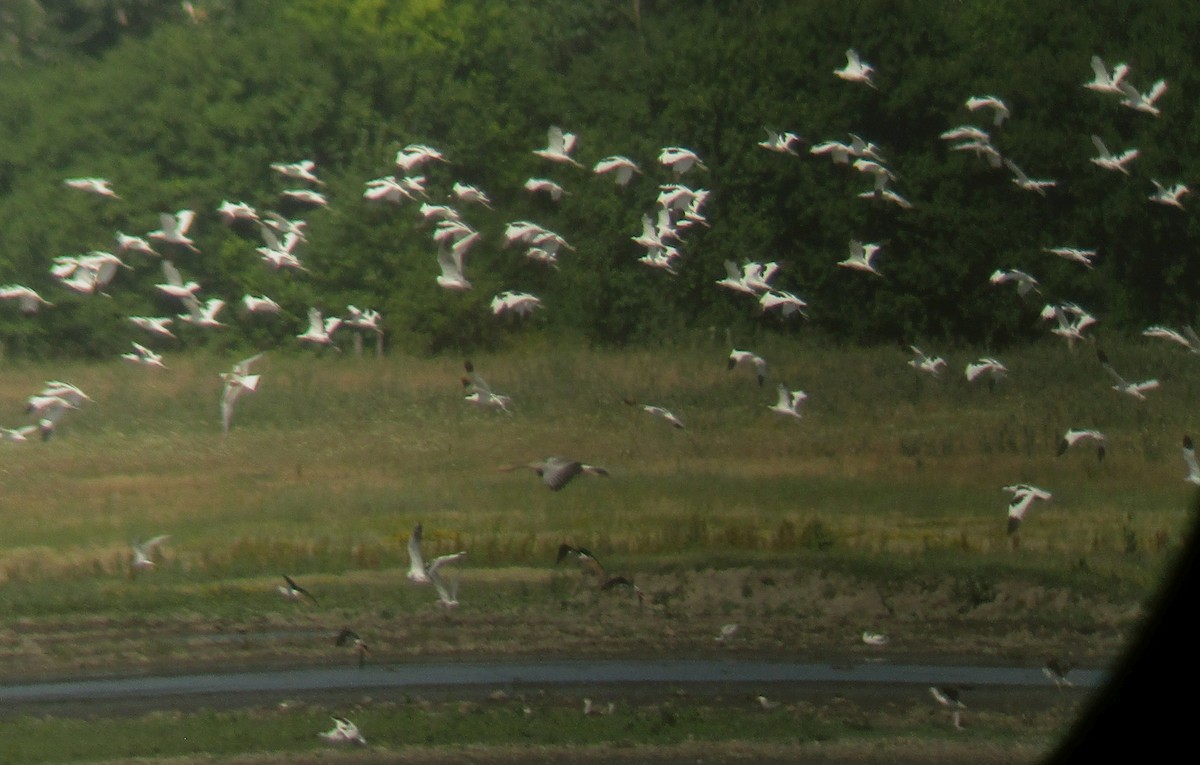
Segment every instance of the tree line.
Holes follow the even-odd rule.
[[[152,288],[162,278],[156,263],[133,256],[105,296],[74,296],[48,274],[53,257],[112,248],[115,231],[141,234],[158,227],[158,213],[195,209],[197,253],[176,262],[211,297],[266,292],[286,307],[285,320],[269,324],[229,314],[226,330],[183,334],[183,345],[266,347],[292,343],[309,305],[336,315],[349,303],[381,311],[391,346],[414,352],[494,347],[531,331],[566,335],[601,344],[654,343],[713,326],[746,338],[763,333],[812,333],[857,343],[942,342],[999,346],[1046,335],[1040,300],[1022,300],[987,281],[996,268],[1021,268],[1039,277],[1045,301],[1073,300],[1101,317],[1096,331],[1133,333],[1152,323],[1191,323],[1200,288],[1195,200],[1185,196],[1183,211],[1148,202],[1152,178],[1168,183],[1197,177],[1195,40],[1200,10],[1167,2],[1102,2],[1046,12],[1031,0],[871,0],[845,4],[644,0],[549,0],[544,2],[317,0],[195,0],[187,13],[179,3],[147,0],[12,1],[1,6],[0,75],[0,284],[25,283],[56,304],[32,317],[0,304],[0,334],[8,353],[33,357],[118,353],[139,337],[123,317],[181,311]],[[431,202],[441,202],[456,179],[487,189],[496,209],[462,208],[484,242],[467,258],[472,290],[450,294],[436,286],[436,248],[414,202],[395,207],[362,199],[365,182],[393,172],[396,151],[414,141],[438,147],[451,162],[426,169]],[[695,149],[708,167],[683,181],[713,191],[705,226],[691,229],[676,276],[646,268],[633,241],[669,173],[655,159],[670,144]],[[308,273],[272,271],[254,252],[263,243],[254,231],[222,226],[214,209],[225,198],[306,218],[309,236],[301,251]],[[763,316],[754,302],[716,287],[727,259],[781,262],[775,283],[809,302],[809,319]],[[871,183],[865,175],[807,152],[810,145],[852,133],[878,144],[912,210],[857,196]],[[1130,79],[1144,91],[1159,77],[1169,81],[1156,118],[1083,88],[1095,55],[1131,65]],[[1057,181],[1044,197],[1015,187],[1009,173],[939,140],[940,133],[967,122],[988,128],[998,149],[1033,176]],[[573,245],[556,272],[502,247],[505,224],[526,218],[560,233]],[[331,203],[327,209],[288,208],[270,163],[314,159]],[[582,169],[551,165],[534,156],[551,124],[575,132]],[[539,294],[546,307],[524,323],[492,316],[487,303],[505,288]],[[1128,177],[1094,167],[1091,135],[1141,152]],[[880,243],[879,279],[837,267],[851,238]],[[633,157],[644,171],[627,189],[590,173],[591,164],[612,153]],[[851,46],[876,67],[875,89],[833,77]],[[1013,114],[998,128],[963,106],[969,95],[1005,98]],[[123,199],[105,200],[63,188],[72,176],[108,176]],[[767,129],[797,131],[807,142],[795,157],[757,147]],[[569,191],[557,204],[522,190],[530,176],[552,177]],[[1096,248],[1093,270],[1045,253],[1056,244]]]

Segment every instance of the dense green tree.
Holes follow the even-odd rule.
[[[288,344],[312,304],[334,314],[350,303],[382,311],[393,344],[425,351],[493,345],[529,329],[570,334],[597,343],[653,342],[699,328],[728,327],[740,337],[766,331],[819,332],[859,342],[908,342],[925,337],[995,345],[1044,333],[1037,307],[988,284],[996,267],[1027,268],[1041,279],[1047,300],[1075,300],[1102,316],[1103,332],[1134,331],[1153,321],[1193,322],[1199,290],[1196,216],[1147,202],[1151,178],[1186,181],[1197,176],[1195,40],[1200,12],[1181,4],[1111,0],[1049,13],[1030,0],[868,0],[852,4],[574,0],[532,3],[461,1],[197,0],[189,16],[178,3],[152,0],[10,0],[0,13],[0,283],[28,283],[57,304],[32,318],[0,305],[0,334],[12,354],[114,353],[135,336],[123,316],[179,310],[155,292],[158,264],[134,255],[106,298],[77,297],[58,286],[46,271],[54,257],[111,247],[115,231],[142,234],[158,226],[158,213],[194,208],[199,255],[177,255],[180,267],[214,296],[266,291],[284,303],[287,315],[272,325],[229,314],[230,328],[220,334],[184,333],[183,344]],[[412,141],[437,145],[452,161],[425,168],[431,202],[442,201],[457,179],[489,190],[496,209],[463,208],[484,239],[468,260],[473,291],[451,294],[436,286],[435,246],[414,208],[363,201],[364,182],[393,172],[396,151]],[[712,190],[707,225],[689,231],[677,276],[645,268],[632,241],[670,175],[655,159],[668,144],[694,148],[709,167],[685,182]],[[881,147],[912,210],[858,197],[871,179],[823,157],[774,155],[756,147],[768,128],[797,131],[811,143],[859,134]],[[253,226],[224,227],[213,212],[224,198],[307,219],[306,272],[273,271],[253,251],[261,242]],[[1059,182],[1044,198],[1013,186],[1009,174],[937,139],[941,131],[986,119],[963,106],[968,94],[1005,97],[1013,116],[990,131],[999,150],[1033,175]],[[810,301],[808,322],[763,317],[750,299],[714,287],[728,261],[781,261],[777,283]],[[1083,88],[1092,54],[1132,65],[1131,81],[1144,91],[1160,76],[1170,82],[1157,119]],[[533,219],[571,241],[556,272],[500,245],[507,221]],[[268,166],[305,158],[318,162],[330,208],[304,211],[279,199],[286,184]],[[528,321],[495,321],[487,304],[505,288],[535,292],[547,307]],[[578,134],[580,168],[552,165],[532,155],[553,123]],[[1094,167],[1091,135],[1142,151],[1127,179]],[[883,243],[879,279],[837,268],[851,238]],[[590,173],[591,163],[612,153],[635,157],[644,173],[626,189]],[[846,83],[832,75],[852,45],[877,67],[877,89]],[[123,198],[114,202],[63,190],[64,177],[110,176]],[[1101,253],[1093,270],[1052,258],[1043,248],[1060,244],[1096,247]],[[532,175],[554,178],[571,192],[558,204],[528,195],[521,184]]]

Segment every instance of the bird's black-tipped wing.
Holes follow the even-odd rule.
[[[1069,443],[1065,437],[1059,441],[1056,451],[1056,456],[1062,456],[1067,451],[1069,447]]]
[[[555,563],[560,565],[566,557],[577,552],[575,547],[574,549],[570,544],[562,543],[559,548]]]
[[[300,586],[288,575],[283,575],[284,578],[289,588],[294,591],[310,599],[314,605],[318,605],[317,599],[306,589]]]

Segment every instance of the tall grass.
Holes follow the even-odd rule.
[[[0,379],[0,408],[10,426],[20,422],[23,400],[48,379],[65,379],[82,387],[95,401],[68,416],[50,443],[0,444],[6,528],[0,538],[0,582],[118,574],[130,539],[170,532],[166,566],[206,579],[288,570],[331,572],[406,566],[404,541],[414,523],[424,522],[434,552],[465,547],[478,565],[499,566],[545,563],[564,539],[640,559],[733,552],[780,557],[811,548],[856,555],[919,556],[942,550],[965,556],[1008,553],[1004,527],[1007,483],[1027,480],[1054,491],[1055,501],[1034,507],[1013,560],[1138,555],[1154,559],[1177,547],[1186,527],[1189,496],[1177,443],[1197,422],[1196,358],[1149,343],[1111,343],[1108,356],[1130,379],[1157,375],[1163,387],[1139,403],[1115,391],[1089,348],[1072,353],[1050,341],[1005,354],[1011,377],[994,388],[966,383],[960,369],[979,353],[957,352],[942,379],[916,376],[900,348],[837,349],[774,337],[757,349],[771,364],[767,386],[759,387],[747,370],[724,368],[729,347],[705,339],[677,349],[605,351],[550,343],[472,360],[497,391],[513,397],[513,415],[474,409],[461,400],[461,359],[269,356],[260,389],[239,401],[231,434],[222,437],[218,420],[219,378],[235,359],[190,354],[167,357],[168,370],[148,371],[109,364],[16,365]],[[608,467],[611,480],[582,477],[558,493],[547,491],[528,470],[502,474],[497,467],[560,453]],[[1055,444],[1066,427],[1098,427],[1110,436],[1109,458],[1101,465],[1085,450],[1054,457]],[[797,423],[766,411],[779,381],[810,394],[805,416]],[[684,432],[621,402],[626,398],[669,407],[687,423]]]

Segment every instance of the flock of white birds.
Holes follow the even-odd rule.
[[[206,331],[222,328],[227,299],[201,296],[203,287],[176,266],[199,252],[189,233],[198,215],[187,209],[160,215],[160,228],[139,237],[116,231],[113,248],[54,258],[49,271],[63,288],[82,296],[104,295],[129,262],[157,262],[164,279],[154,288],[183,309],[175,315],[127,317],[144,334],[121,359],[149,368],[166,368],[161,354],[139,340],[173,342],[175,322]],[[362,197],[372,203],[415,206],[423,222],[432,224],[437,268],[429,270],[438,285],[450,293],[471,290],[468,255],[482,239],[465,210],[493,207],[487,191],[458,179],[439,200],[422,171],[432,163],[450,164],[450,159],[431,146],[413,143],[397,152],[393,174],[367,181]],[[654,208],[641,216],[641,232],[629,238],[643,251],[637,262],[674,275],[684,261],[684,239],[691,228],[708,226],[704,209],[711,191],[685,185],[684,180],[708,169],[698,153],[681,146],[663,147],[656,160],[671,179],[661,184]],[[227,227],[256,232],[264,244],[256,249],[266,266],[276,271],[306,272],[300,253],[306,240],[306,221],[226,200],[214,210]],[[846,143],[831,140],[812,145],[808,153],[851,168],[870,179],[870,187],[857,196],[908,210],[914,205],[892,187],[899,176],[889,168],[884,149],[852,133]],[[729,261],[717,287],[757,300],[762,311],[776,311],[785,318],[806,316],[806,301],[771,284],[781,264]],[[973,153],[993,168],[1009,170],[1016,188],[1045,196],[1058,181],[1031,177],[997,147],[986,126],[964,123],[941,134],[952,150]],[[21,442],[37,432],[47,439],[65,414],[91,399],[67,383],[52,382],[27,401],[35,423],[2,431],[4,441]],[[1143,94],[1129,82],[1130,69],[1125,63],[1109,69],[1099,57],[1092,57],[1093,78],[1081,86],[1120,99],[1121,105],[1156,118],[1167,83],[1159,79]],[[561,257],[575,248],[561,235],[533,221],[512,221],[506,226],[503,247],[520,246],[526,259],[557,269]],[[348,306],[346,316],[325,316],[318,307],[309,308],[307,329],[296,334],[297,342],[328,348],[343,327],[381,335],[382,318],[377,311]],[[291,186],[279,192],[286,204],[316,210],[330,206],[313,160],[272,164],[269,168]],[[260,375],[252,372],[261,352],[223,372],[220,405],[223,432],[229,432],[237,399],[259,388]],[[1098,320],[1074,302],[1051,300],[1040,314],[1070,346],[1091,340],[1085,331]],[[411,580],[436,584],[442,605],[457,606],[457,581],[449,585],[437,574],[440,566],[460,560],[465,552],[423,563],[418,525],[410,542]],[[555,491],[580,474],[606,475],[603,469],[563,457],[527,464]],[[575,157],[576,135],[552,125],[545,146],[531,151],[552,166],[583,167]],[[463,383],[469,403],[510,413],[511,398],[494,392],[468,361]],[[1050,491],[1026,484],[1009,484],[1008,531],[1015,533],[1033,502],[1051,500]],[[881,244],[850,240],[846,258],[835,265],[885,279],[878,266]],[[624,187],[647,173],[631,158],[614,154],[598,160],[590,170]],[[1139,153],[1135,147],[1112,152],[1101,135],[1093,134],[1096,168],[1128,176]],[[514,288],[498,293],[490,303],[493,313],[526,316],[543,307],[536,295]],[[986,116],[993,131],[1014,117],[1008,104],[996,95],[969,96],[966,109]],[[758,147],[781,156],[799,157],[805,141],[797,134],[768,128]],[[15,300],[25,314],[33,314],[54,304],[23,284],[0,286],[0,300]],[[1022,299],[1043,293],[1036,277],[1016,269],[997,269],[991,276],[992,285],[1014,284]],[[809,395],[780,382],[771,411],[798,421]],[[851,48],[845,66],[832,73],[847,82],[876,88],[873,67]],[[997,384],[1009,373],[1004,364],[990,356],[966,365],[966,379]],[[239,304],[246,317],[271,317],[286,313],[272,297],[246,293]],[[1145,336],[1168,340],[1200,355],[1200,339],[1190,327],[1179,331],[1161,326],[1147,328]],[[1187,187],[1181,183],[1165,184],[1155,179],[1149,201],[1182,210]],[[1159,385],[1156,380],[1128,383],[1100,352],[1101,363],[1114,380],[1113,389],[1139,399]],[[121,199],[105,178],[67,178],[67,187],[106,199]],[[523,189],[557,203],[572,191],[547,177],[530,177]],[[1059,452],[1090,440],[1103,460],[1107,438],[1098,431],[1071,428],[1063,438]],[[1098,251],[1073,245],[1046,246],[1045,252],[1091,268]],[[767,362],[748,350],[733,349],[727,367],[752,367],[761,386],[767,377]],[[911,368],[937,378],[948,364],[914,346]],[[134,568],[153,568],[153,551],[166,540],[165,535],[135,547]],[[321,736],[331,742],[362,741],[350,722],[338,719],[335,729]],[[1191,439],[1185,437],[1186,481],[1200,485],[1200,473]],[[647,412],[683,430],[683,420],[661,406],[640,405]],[[281,593],[293,600],[308,594],[290,580]],[[884,636],[864,635],[865,642],[881,645]]]
[[[224,297],[201,298],[202,285],[184,276],[174,262],[199,252],[189,232],[197,216],[192,209],[160,214],[160,228],[139,237],[116,231],[114,251],[93,250],[85,254],[55,257],[49,271],[64,288],[81,295],[104,294],[132,255],[159,261],[164,279],[154,289],[179,303],[183,311],[173,316],[129,316],[130,323],[155,342],[173,341],[175,321],[207,331],[223,327]],[[369,202],[415,206],[423,222],[433,224],[432,238],[436,248],[436,284],[451,293],[473,289],[468,274],[468,254],[483,238],[463,211],[472,207],[493,208],[489,194],[478,186],[456,179],[444,196],[449,203],[438,203],[422,170],[433,163],[448,165],[451,160],[435,147],[413,143],[398,151],[393,174],[367,181],[362,197]],[[683,259],[684,237],[692,227],[709,225],[703,209],[711,191],[685,185],[682,179],[707,168],[699,154],[683,146],[667,146],[656,157],[672,180],[660,184],[654,209],[641,216],[642,232],[629,238],[644,251],[638,262],[674,275]],[[225,225],[257,231],[264,244],[256,249],[268,268],[306,272],[299,252],[306,239],[307,222],[225,199],[215,210]],[[914,206],[891,186],[897,179],[880,146],[852,133],[848,143],[830,140],[812,145],[808,152],[848,166],[870,178],[872,185],[857,196],[910,209]],[[756,299],[762,312],[776,311],[785,318],[806,317],[806,300],[771,284],[781,264],[727,261],[717,287]],[[1016,187],[1043,195],[1058,182],[1032,178],[998,148],[985,126],[963,123],[940,134],[953,150],[973,153],[994,168],[1008,168]],[[1081,87],[1119,99],[1121,105],[1156,118],[1167,81],[1159,79],[1143,94],[1129,80],[1132,69],[1124,62],[1110,69],[1098,55],[1090,60],[1093,77]],[[47,439],[65,413],[90,400],[75,387],[53,381],[28,400],[36,423],[0,431],[4,440],[19,442],[38,432]],[[502,247],[521,246],[525,258],[558,269],[560,256],[575,248],[561,235],[534,221],[508,222]],[[308,328],[296,335],[298,342],[333,347],[336,334],[342,327],[382,335],[382,318],[377,311],[347,306],[347,316],[325,316],[317,306],[308,310]],[[330,205],[315,162],[272,163],[269,169],[291,186],[279,192],[286,204],[318,210]],[[1049,301],[1039,314],[1070,347],[1091,340],[1086,332],[1098,319],[1073,301]],[[222,374],[221,427],[228,434],[236,400],[258,388],[260,375],[250,373],[261,352]],[[548,129],[546,146],[530,152],[553,166],[584,168],[576,158],[577,136],[554,125]],[[468,362],[463,384],[469,403],[510,413],[511,398],[494,392]],[[623,187],[646,173],[627,156],[611,155],[596,161],[591,170]],[[543,307],[540,297],[510,288],[491,299],[493,313],[526,316]],[[881,244],[850,240],[846,258],[835,265],[877,276]],[[1129,175],[1129,165],[1140,156],[1136,147],[1113,153],[1098,134],[1091,135],[1098,154],[1090,161],[1103,170]],[[995,95],[972,95],[963,103],[970,112],[983,114],[994,130],[1013,117],[1008,103]],[[874,69],[855,49],[848,49],[845,66],[832,72],[841,80],[875,88]],[[990,278],[992,285],[1014,284],[1023,300],[1043,293],[1037,278],[1021,270],[997,268]],[[768,128],[758,147],[783,156],[800,156],[804,140],[796,133]],[[28,315],[54,304],[25,285],[0,286],[0,300],[15,300]],[[808,395],[781,382],[770,411],[799,420]],[[966,365],[965,378],[997,384],[1010,372],[998,358],[985,357]],[[1154,379],[1130,383],[1100,353],[1102,366],[1114,379],[1113,389],[1140,400],[1159,383]],[[1200,355],[1200,339],[1193,329],[1146,328],[1145,336],[1168,340]],[[65,186],[106,199],[121,199],[108,179],[95,177],[67,178]],[[246,317],[281,315],[284,311],[272,297],[246,293],[239,303]],[[1151,201],[1183,210],[1184,183],[1165,184],[1154,178]],[[1045,252],[1091,268],[1098,250],[1070,245],[1045,246]],[[547,177],[530,177],[523,189],[557,202],[572,191]],[[162,353],[131,339],[132,349],[120,358],[150,368],[165,368]],[[914,346],[910,365],[919,372],[939,377],[947,362]],[[733,349],[727,365],[752,365],[761,386],[766,376],[766,361],[749,351]],[[1049,499],[1048,492],[1018,493],[1010,507],[1010,518],[1018,522],[1028,507],[1027,498]],[[642,409],[683,429],[682,419],[661,406],[643,404]]]

